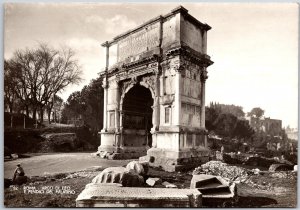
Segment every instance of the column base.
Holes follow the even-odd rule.
[[[146,155],[147,151],[150,148],[148,147],[142,147],[144,148],[138,147],[127,147],[113,148],[100,146],[98,149],[99,156],[102,158],[115,160],[126,159],[135,159],[140,157]]]
[[[149,165],[153,167],[157,167],[161,168],[166,171],[172,172],[177,171],[183,171],[192,169],[205,163],[209,161],[209,156],[210,152],[209,150],[204,148],[202,149],[187,149],[184,151],[175,151],[163,149],[156,148],[152,148],[147,151],[147,156],[139,159],[144,160],[149,160]]]
[[[110,130],[106,132],[101,132],[101,144],[98,148],[98,152],[101,158],[114,159],[133,159],[138,158],[147,154],[147,150],[150,148],[147,144],[145,132],[141,130],[123,129],[122,132],[116,132],[116,130]]]

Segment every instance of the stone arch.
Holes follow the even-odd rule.
[[[154,91],[152,86],[146,82],[142,80],[142,81],[135,83],[131,81],[129,85],[126,87],[124,89],[121,94],[120,101],[120,109],[122,112],[122,107],[126,93],[128,93],[134,86],[138,84],[150,90],[151,94],[153,100],[155,100],[155,95],[156,97],[155,91]]]
[[[131,83],[125,90],[122,96],[122,100],[120,104],[121,116],[121,130],[123,134],[123,140],[124,146],[136,148],[137,147],[141,147],[148,148],[152,146],[152,137],[151,130],[153,127],[153,116],[154,94],[152,90],[151,92],[151,87],[144,82],[138,83]]]

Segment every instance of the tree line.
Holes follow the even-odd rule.
[[[234,137],[246,139],[250,139],[255,132],[250,126],[248,121],[244,119],[245,114],[241,106],[221,104],[211,102],[209,106],[205,109],[206,115],[206,127],[209,131],[221,136],[226,137],[234,138]]]
[[[255,129],[251,126],[249,122],[245,117],[250,117],[258,122],[263,119],[265,111],[259,107],[254,107],[249,113],[244,113],[243,109],[241,106],[221,104],[215,102],[211,102],[209,106],[207,106],[205,110],[206,114],[206,127],[209,132],[227,138],[231,139],[235,138],[244,142],[250,143],[251,145],[255,145],[255,147],[266,148],[267,142],[284,142],[288,139],[284,129],[279,131],[279,136],[275,136],[271,133],[260,129]]]
[[[39,113],[39,119],[40,123],[43,123],[44,112],[47,111],[49,122],[51,111],[55,105],[62,103],[62,99],[57,94],[66,88],[69,84],[78,84],[81,80],[81,69],[77,60],[76,60],[74,51],[68,47],[63,47],[60,49],[55,49],[45,44],[40,44],[36,47],[31,49],[27,48],[22,50],[16,50],[11,58],[4,61],[4,102],[5,108],[9,110],[10,113],[18,113],[22,112],[28,117],[31,115],[34,120],[37,120],[37,113]]]
[[[80,119],[84,124],[89,126],[93,132],[97,132],[101,130],[103,126],[103,105],[104,91],[102,85],[102,80],[99,76],[99,78],[92,80],[89,85],[84,86],[82,90],[73,92],[68,98],[64,106],[62,113],[62,122],[66,123],[70,120],[76,119]]]

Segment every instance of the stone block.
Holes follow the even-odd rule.
[[[128,163],[126,167],[126,168],[129,172],[131,170],[140,175],[144,175],[145,173],[145,171],[143,165],[137,161],[132,161]]]
[[[109,167],[104,170],[99,174],[92,180],[92,183],[100,184],[101,183],[119,183],[123,185],[121,186],[128,187],[139,187],[144,186],[144,178],[134,172],[130,171],[123,167]]]
[[[194,150],[188,149],[187,149],[183,151],[174,151],[166,149],[152,148],[147,151],[148,156],[152,156],[154,157],[154,161],[153,162],[149,162],[149,165],[153,167],[160,167],[164,170],[170,172],[188,170],[196,167],[208,161],[209,157],[209,150],[205,149]]]
[[[203,204],[207,206],[223,206],[224,203],[229,202],[235,202],[236,200],[237,191],[235,183],[230,184],[230,183],[221,177],[219,176],[201,174],[199,175],[193,175],[193,177],[191,183],[191,188],[196,188],[201,192],[203,200]]]
[[[281,164],[273,164],[269,167],[269,171],[271,172],[280,171],[287,171],[292,170],[294,169],[293,165]]]
[[[134,207],[147,208],[161,207],[159,208],[168,207],[202,207],[202,196],[200,192],[196,189],[179,189],[157,188],[141,188],[127,187],[109,186],[105,186],[89,185],[79,194],[76,200],[76,207],[86,207],[84,208],[93,207]]]
[[[18,159],[18,154],[11,154],[12,159]]]
[[[99,174],[92,180],[92,183],[120,183],[125,172],[127,172],[126,168],[122,167],[109,167],[104,170]]]
[[[260,169],[256,168],[252,170],[255,175],[259,175],[260,173]]]
[[[202,174],[198,175],[193,175],[190,186],[191,189],[197,188],[201,188],[207,185],[214,184],[214,183],[218,183],[219,185],[221,184],[217,178],[215,177],[217,176]]]
[[[164,183],[163,181],[162,185],[163,185],[167,188],[177,188],[177,186],[168,182],[165,181]]]
[[[162,180],[159,178],[149,178],[146,180],[146,184],[150,186],[153,186],[158,185],[162,183]]]
[[[144,185],[144,178],[141,176],[137,174],[135,174],[131,172],[128,172],[124,174],[123,179],[121,183],[124,187],[143,187]]]
[[[149,156],[148,155],[140,157],[139,158],[139,162],[150,162],[148,163],[154,162],[154,158],[155,159],[153,156]]]
[[[150,168],[149,163],[150,162],[141,162],[139,163],[143,166],[144,170],[144,175],[148,175],[147,174],[149,170],[149,166]]]

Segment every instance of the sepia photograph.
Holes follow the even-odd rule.
[[[76,2],[61,3],[48,1],[35,3],[17,2],[7,2],[3,4],[3,103],[4,195],[3,206],[7,208],[108,208],[272,208],[297,208],[298,110],[299,3],[173,2],[134,3]]]

